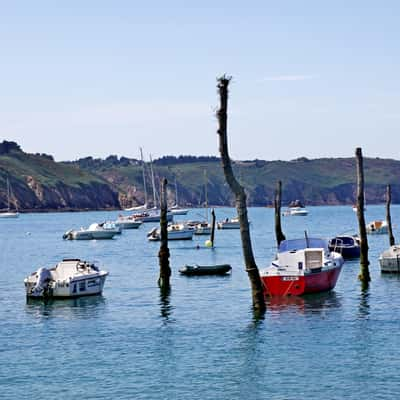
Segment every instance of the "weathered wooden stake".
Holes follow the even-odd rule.
[[[219,143],[219,149],[225,178],[231,190],[235,196],[236,207],[240,224],[240,229],[243,253],[246,269],[251,284],[253,305],[256,312],[260,313],[264,312],[266,308],[263,287],[258,268],[255,261],[252,249],[246,203],[246,194],[244,189],[239,183],[234,176],[228,150],[227,135],[227,117],[228,95],[228,86],[231,79],[230,77],[223,76],[218,79],[218,89],[220,100],[220,109],[217,111]]]
[[[168,180],[164,178],[161,183],[161,203],[160,226],[160,238],[161,240],[159,254],[158,253],[159,259],[160,273],[158,283],[161,288],[166,289],[170,287],[170,280],[171,270],[169,264],[169,258],[170,254],[168,246],[168,235],[167,228],[168,224],[167,217],[167,196],[166,191]]]
[[[274,202],[275,214],[275,231],[278,248],[282,241],[286,239],[286,238],[282,231],[281,222],[281,198],[282,186],[282,182],[279,180],[277,183],[275,194]]]
[[[386,219],[388,226],[389,240],[390,246],[394,246],[395,244],[395,239],[393,234],[391,218],[390,206],[391,204],[391,185],[389,184],[387,185],[386,196]]]
[[[212,220],[211,223],[211,234],[210,236],[211,246],[214,247],[215,229],[216,222],[216,218],[214,208],[211,213]]]
[[[357,148],[355,153],[356,157],[357,173],[357,214],[359,227],[360,245],[360,271],[359,278],[365,287],[367,287],[370,280],[368,253],[368,241],[367,237],[364,213],[364,205],[365,201],[364,196],[364,178],[363,161],[362,152],[361,148]]]

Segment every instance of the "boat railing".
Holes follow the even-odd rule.
[[[334,252],[341,254],[342,254],[344,242],[342,239],[336,238],[333,240],[335,241],[333,249],[333,253]]]

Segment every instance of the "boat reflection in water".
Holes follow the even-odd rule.
[[[310,312],[315,313],[322,313],[328,309],[341,307],[340,297],[333,291],[326,292],[299,296],[274,296],[266,298],[267,310],[274,314],[279,314],[283,312],[290,312],[294,311],[306,314]]]
[[[58,300],[56,299],[43,299],[27,298],[26,305],[26,312],[34,317],[41,318],[41,317],[50,318],[55,317],[64,319],[101,318],[105,311],[106,301],[102,295],[93,295],[95,296],[79,297],[75,298]]]

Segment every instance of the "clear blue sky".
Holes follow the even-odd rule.
[[[139,146],[155,157],[168,154],[217,155],[218,149],[214,112],[217,104],[216,77],[224,73],[234,76],[230,99],[229,132],[231,157],[238,159],[280,159],[353,156],[355,147],[361,146],[365,155],[400,159],[400,134],[400,1],[200,1],[197,6],[188,6],[189,1],[39,1],[0,1],[0,139],[15,140],[27,151],[51,153],[59,160],[74,159],[88,155],[102,157],[112,154],[139,157]]]

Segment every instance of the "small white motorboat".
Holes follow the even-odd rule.
[[[134,217],[130,216],[124,216],[120,215],[116,221],[114,222],[116,226],[120,228],[121,229],[136,229],[138,228],[142,225],[142,221],[137,221]]]
[[[52,268],[48,269],[43,267],[34,272],[26,278],[24,280],[27,297],[34,298],[67,298],[101,294],[108,272],[101,270],[92,263],[78,259],[65,259]]]
[[[194,230],[190,228],[184,224],[172,224],[167,227],[168,236],[168,240],[192,240],[193,238]],[[153,228],[147,235],[149,241],[160,241],[161,237],[159,228]]]
[[[394,245],[389,248],[382,253],[379,258],[380,268],[381,266],[381,272],[396,273],[400,273],[400,245]]]
[[[368,234],[388,234],[388,226],[387,221],[381,220],[376,220],[371,222],[366,225],[366,230]]]
[[[200,222],[194,226],[194,234],[197,235],[210,235],[211,233],[211,228],[212,230],[211,224],[206,221],[202,222]]]
[[[235,218],[230,218],[232,219],[227,218],[223,221],[218,222],[217,225],[218,229],[240,229],[240,223],[238,218],[237,217]]]
[[[83,228],[79,230],[70,230],[64,233],[63,239],[72,240],[95,240],[112,239],[116,234],[120,233],[120,228],[116,227],[115,224],[101,224],[93,223],[87,229]]]

